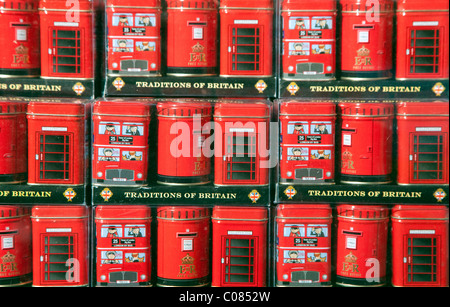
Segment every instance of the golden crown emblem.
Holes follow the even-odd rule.
[[[22,44],[20,44],[20,45],[16,47],[15,52],[16,50],[16,54],[28,54],[28,47],[27,47]]]
[[[360,56],[369,56],[370,52],[371,51],[364,46],[363,46],[358,50],[357,51],[357,55]]]
[[[195,53],[198,53],[203,52],[203,51],[205,47],[199,43],[198,43],[192,47],[192,51]]]
[[[342,159],[349,160],[351,160],[352,156],[352,153],[347,150],[346,151],[342,153]]]
[[[352,263],[356,263],[357,259],[357,257],[350,252],[349,254],[345,256],[345,262]]]
[[[15,261],[16,256],[8,252],[2,257],[2,262],[5,263],[10,263]]]
[[[194,258],[192,257],[188,254],[186,256],[181,259],[183,265],[184,264],[193,264],[194,262]]]

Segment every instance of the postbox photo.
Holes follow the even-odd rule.
[[[27,105],[23,102],[14,102],[1,99],[0,102],[0,184],[9,183],[18,183],[25,182],[27,178],[27,134],[26,111]]]
[[[270,106],[266,101],[257,99],[241,100],[223,99],[216,102],[214,109],[214,147],[215,163],[214,167],[215,171],[214,180],[214,185],[267,185],[269,182],[269,127],[271,110]]]
[[[200,287],[209,285],[210,281],[210,209],[203,207],[196,207],[184,206],[172,207],[157,207],[157,286],[162,287]]]
[[[333,219],[331,205],[323,204],[278,204],[275,218],[276,244],[276,287],[296,287],[331,286],[331,277],[332,257],[331,253],[332,243],[332,223]]]
[[[39,0],[40,29],[41,65],[41,78],[50,78],[92,79],[94,75],[93,47],[94,43],[93,32],[93,7],[92,0],[78,0],[75,2],[69,2],[58,0]]]
[[[39,21],[38,6],[39,0],[0,0],[0,27],[3,33],[0,37],[0,46],[2,46],[0,53],[0,77],[35,77],[40,75],[40,57],[39,34]]]
[[[147,206],[121,205],[107,205],[95,207],[96,261],[96,286],[151,286],[151,268],[152,264],[151,257],[151,209]]]
[[[33,206],[31,215],[32,225],[33,265],[33,287],[75,287],[88,286],[89,281],[88,270],[89,265],[88,250],[89,227],[88,216],[89,214],[87,206],[78,206],[42,205],[44,206]]]
[[[108,75],[155,76],[161,76],[161,0],[106,0],[106,7],[107,31],[107,65]]]
[[[391,182],[392,164],[394,104],[386,102],[341,102],[339,104],[341,115],[341,159],[341,183],[362,184],[366,183],[375,184],[383,184]]]
[[[430,102],[398,102],[396,115],[397,123],[397,183],[402,185],[411,184],[449,184],[449,103],[440,101]]]
[[[213,208],[212,219],[212,287],[265,287],[267,275],[266,267],[267,263],[267,237],[268,209],[255,207],[216,206]]]
[[[392,0],[380,0],[376,1],[368,0],[340,0],[341,16],[341,78],[351,80],[368,80],[387,79],[392,77],[393,59],[394,3]]]
[[[342,286],[385,286],[386,280],[387,239],[388,235],[389,211],[388,206],[380,205],[345,205],[337,205],[336,260],[336,284]]]
[[[449,75],[449,40],[448,36],[449,30],[449,2],[445,0],[440,0],[431,2],[416,0],[403,0],[397,2],[397,7],[396,14],[397,18],[396,71],[396,77],[398,80],[419,79],[448,79]]]
[[[211,156],[205,148],[205,142],[210,136],[211,130],[210,123],[212,116],[212,109],[211,104],[203,100],[194,99],[177,99],[159,102],[156,107],[158,121],[157,180],[159,184],[174,185],[195,185],[206,184],[210,182],[211,168]]]
[[[0,287],[15,286],[20,286],[29,284],[32,280],[32,254],[30,208],[16,205],[0,205]]]
[[[167,0],[167,74],[178,76],[204,76],[217,74],[218,46],[218,0]]]
[[[449,242],[448,238],[449,230],[449,214],[448,207],[444,206],[428,205],[397,205],[392,208],[391,218],[392,224],[391,228],[392,246],[392,285],[398,287],[448,287],[449,281],[449,273],[448,269],[449,259],[448,253],[449,249]]]
[[[150,111],[150,105],[145,102],[121,99],[102,99],[94,102],[92,115],[93,123],[93,137],[92,182],[96,185],[143,185],[147,183],[148,164]]]
[[[220,0],[220,76],[226,77],[230,76],[234,77],[271,76],[273,72],[273,14],[274,8],[272,0]]]
[[[27,114],[28,124],[28,184],[51,184],[82,185],[85,181],[85,138],[86,104],[80,101],[61,101],[51,102],[33,101],[28,104]]]
[[[306,184],[333,184],[335,179],[335,138],[336,106],[333,102],[285,100],[280,102],[279,107],[280,136],[279,177],[279,182],[283,184],[299,183]]]
[[[285,80],[331,80],[335,79],[336,67],[336,32],[337,0],[318,0],[310,1],[284,0],[281,7],[282,23],[282,78]]]

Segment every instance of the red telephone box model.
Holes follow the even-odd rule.
[[[50,206],[35,206],[32,210],[32,216],[33,270],[33,287],[52,286],[62,287],[79,286],[88,286],[88,209],[84,206],[66,206],[52,205]]]
[[[446,0],[438,0],[430,2],[421,0],[401,0],[397,2],[397,37],[396,78],[400,80],[409,79],[448,79],[449,75],[449,2]]]
[[[144,102],[118,100],[99,100],[94,103],[93,110],[93,149],[92,178],[93,184],[100,185],[143,185],[147,182],[149,144],[148,143],[150,118],[150,106]]]
[[[225,100],[216,102],[214,114],[215,130],[214,134],[215,172],[214,185],[267,185],[269,181],[269,133],[270,107],[265,101],[257,100],[228,101]]]
[[[392,222],[392,282],[393,286],[402,287],[448,287],[449,273],[448,269],[449,259],[448,253],[449,249],[448,232],[449,234],[449,216],[448,207],[444,206],[426,205],[397,205],[392,208],[391,218]]]
[[[210,182],[211,163],[210,158],[205,153],[203,149],[205,140],[210,136],[210,129],[206,128],[206,124],[210,122],[212,109],[210,104],[200,100],[190,99],[181,99],[179,100],[165,101],[157,104],[158,128],[158,154],[157,177],[158,183],[165,184],[185,185],[200,184],[205,184]]]
[[[220,75],[224,77],[230,76],[237,77],[264,77],[272,75],[273,58],[273,11],[274,9],[272,0],[220,0]]]
[[[336,284],[343,286],[381,286],[385,284],[386,278],[387,239],[388,233],[389,211],[386,206],[378,205],[337,205],[337,216],[336,271]]]
[[[151,286],[151,281],[151,211],[150,207],[144,206],[121,205],[117,206],[113,205],[111,206],[99,206],[95,208],[96,238],[96,266],[97,286]]]
[[[217,64],[217,37],[218,17],[217,0],[167,0],[167,75],[175,75],[188,76],[193,75],[197,76],[202,75],[212,75],[216,74]]]
[[[390,103],[366,103],[344,102],[339,104],[342,118],[341,127],[342,138],[341,145],[341,183],[361,183],[380,184],[389,183],[391,180],[392,164],[393,126],[394,106]]]
[[[210,253],[209,247],[210,229],[210,213],[208,208],[196,207],[181,207],[159,207],[157,211],[157,285],[165,287],[180,286],[206,286],[209,282],[210,265],[209,261]]]
[[[311,1],[289,0],[283,0],[281,10],[283,30],[282,61],[282,78],[286,80],[331,80],[335,79],[336,65],[336,23],[337,9],[336,0],[315,0]]]
[[[216,206],[213,210],[212,222],[213,226],[212,277],[212,287],[266,287],[267,230],[268,213],[266,208],[232,207],[226,207]]]
[[[107,0],[106,5],[108,55],[108,75],[138,75],[159,76],[161,69],[161,0]]]
[[[342,12],[341,31],[341,79],[363,80],[386,79],[393,77],[391,72],[393,65],[392,61],[393,44],[392,37],[393,31],[394,3],[390,0],[340,0]]]
[[[397,152],[397,166],[398,168],[397,177],[398,184],[449,184],[449,102],[435,102],[400,102],[397,106],[397,141],[398,145]]]
[[[26,136],[27,132],[26,115],[26,104],[21,102],[10,102],[0,100],[0,183],[18,183],[26,181],[27,165],[27,140]]]
[[[0,28],[4,31],[0,37],[0,46],[3,46],[0,50],[0,77],[8,77],[13,76],[28,77],[39,76],[40,70],[39,39],[39,25],[38,0],[0,0]]]
[[[291,286],[331,286],[331,238],[332,210],[329,205],[313,204],[291,204],[287,205],[278,205],[276,218],[277,250],[276,284],[278,287]]]
[[[39,8],[40,22],[41,66],[41,77],[46,78],[65,78],[88,79],[93,78],[94,63],[93,62],[93,43],[94,45],[93,33],[92,0],[78,0],[73,2],[60,0],[40,0]]]
[[[82,102],[72,101],[70,102],[30,102],[28,105],[27,115],[28,123],[28,184],[53,184],[80,185],[84,184],[85,168],[85,164],[84,160],[85,156],[85,106]]]
[[[32,263],[31,230],[30,209],[26,207],[5,205],[0,205],[0,287],[5,286],[18,286],[31,283],[32,277]]]
[[[333,102],[306,102],[291,100],[280,102],[279,108],[280,130],[280,177],[279,182],[283,184],[298,183],[308,184],[327,183],[334,183],[335,173],[335,137],[336,107]]]

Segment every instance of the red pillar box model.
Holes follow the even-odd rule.
[[[18,286],[31,283],[32,279],[32,253],[30,209],[26,207],[5,205],[0,206],[0,287],[5,286]]]
[[[360,80],[387,79],[392,77],[391,71],[393,66],[392,61],[393,43],[392,39],[393,29],[394,5],[393,0],[380,0],[376,1],[368,0],[340,0],[342,12],[341,31],[341,79]]]
[[[157,104],[158,128],[158,152],[157,175],[158,183],[165,184],[182,185],[205,184],[210,182],[211,163],[210,156],[204,150],[204,142],[210,135],[210,129],[207,124],[210,122],[212,109],[210,104],[203,101],[192,99],[186,99],[161,102]]]
[[[53,205],[49,206],[35,206],[32,210],[32,216],[33,270],[33,287],[53,286],[60,287],[83,286],[87,286],[89,281],[88,272],[88,264],[89,260],[88,255],[88,209],[84,206],[66,206]]]
[[[0,0],[0,28],[4,31],[0,37],[0,46],[3,46],[0,50],[0,77],[32,77],[39,76],[40,70],[39,39],[39,25],[38,0]]]
[[[329,183],[334,183],[335,175],[335,135],[336,107],[333,102],[305,102],[292,100],[282,102],[279,107],[280,131],[280,178],[279,182],[283,184],[298,183],[306,184]]]
[[[46,78],[65,78],[88,79],[93,78],[94,65],[93,60],[93,27],[92,4],[92,0],[79,0],[72,2],[68,2],[64,0],[40,0],[39,8],[40,22],[41,66],[41,77]]]
[[[187,76],[212,75],[216,74],[217,64],[217,39],[218,16],[217,0],[167,0],[167,75]]]
[[[232,207],[225,207],[217,206],[213,208],[212,222],[213,226],[212,279],[212,287],[266,287],[267,235],[268,212],[266,208]]]
[[[107,42],[108,46],[107,63],[108,75],[112,75],[159,76],[161,71],[161,0],[107,0],[106,5],[107,31]]]
[[[448,232],[449,234],[449,216],[448,207],[444,206],[422,205],[397,205],[392,208],[391,221],[392,219],[392,282],[393,286],[402,287],[448,287],[449,273],[448,269],[449,259],[448,253],[449,249]]]
[[[26,104],[21,102],[15,102],[1,101],[0,99],[0,183],[18,183],[26,181],[27,165],[27,143]]]
[[[269,181],[269,134],[270,106],[265,102],[260,100],[234,101],[232,100],[228,101],[224,100],[216,103],[214,114],[214,134],[215,172],[214,185],[267,185]]]
[[[157,213],[157,285],[162,287],[185,286],[205,286],[209,284],[210,265],[209,261],[210,253],[209,247],[210,229],[210,213],[208,208],[196,207],[181,207],[159,207]]]
[[[337,205],[337,217],[336,270],[336,284],[343,286],[381,286],[385,284],[386,278],[387,239],[388,233],[389,210],[386,206],[378,205]]]
[[[284,0],[281,7],[283,40],[282,47],[282,78],[286,80],[331,80],[335,79],[336,65],[336,19],[337,13],[336,0],[316,0],[310,1],[288,0]]]
[[[264,77],[272,75],[273,55],[273,4],[272,0],[221,0],[220,5],[220,75],[225,77],[229,76],[236,77],[251,77],[253,76]]]
[[[397,163],[398,167],[397,178],[398,184],[449,184],[449,102],[435,102],[400,102],[397,106],[397,141],[398,145],[397,152]]]
[[[276,219],[276,239],[277,247],[276,286],[281,287],[289,286],[294,287],[299,287],[304,286],[308,287],[315,286],[331,286],[331,264],[332,260],[331,249],[332,244],[331,239],[332,209],[329,205],[315,204],[292,204],[287,205],[278,205]]]
[[[142,185],[147,183],[148,162],[150,111],[150,106],[144,102],[118,100],[99,100],[94,103],[93,110],[93,151],[92,176],[93,184],[100,185]]]
[[[151,286],[151,280],[151,211],[150,207],[145,206],[117,205],[108,206],[99,206],[95,208],[96,242],[96,286]]]
[[[449,2],[446,0],[440,0],[429,2],[421,0],[399,0],[397,3],[397,36],[396,78],[400,80],[411,79],[448,79],[449,75]]]
[[[85,123],[86,119],[85,114],[85,105],[80,102],[30,102],[28,105],[27,117],[28,121],[28,184],[53,184],[80,185],[84,184],[85,168]]]
[[[341,127],[342,138],[341,143],[341,183],[358,183],[382,184],[391,182],[392,162],[393,130],[393,124],[394,108],[392,103],[366,103],[344,102],[339,104],[342,118]]]

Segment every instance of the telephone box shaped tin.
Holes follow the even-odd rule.
[[[96,239],[96,286],[151,286],[151,268],[152,264],[151,257],[151,209],[147,206],[119,205],[108,205],[104,206],[96,206],[95,211]]]
[[[107,29],[107,65],[108,75],[145,76],[157,76],[161,75],[161,0],[106,0],[106,7]]]
[[[397,183],[402,185],[413,184],[449,184],[449,103],[441,101],[425,102],[412,101],[410,102],[398,102],[396,115],[397,123]]]
[[[310,1],[288,0],[283,0],[281,9],[282,21],[282,78],[285,80],[331,80],[335,79],[336,67],[336,32],[337,0],[316,0]]]

